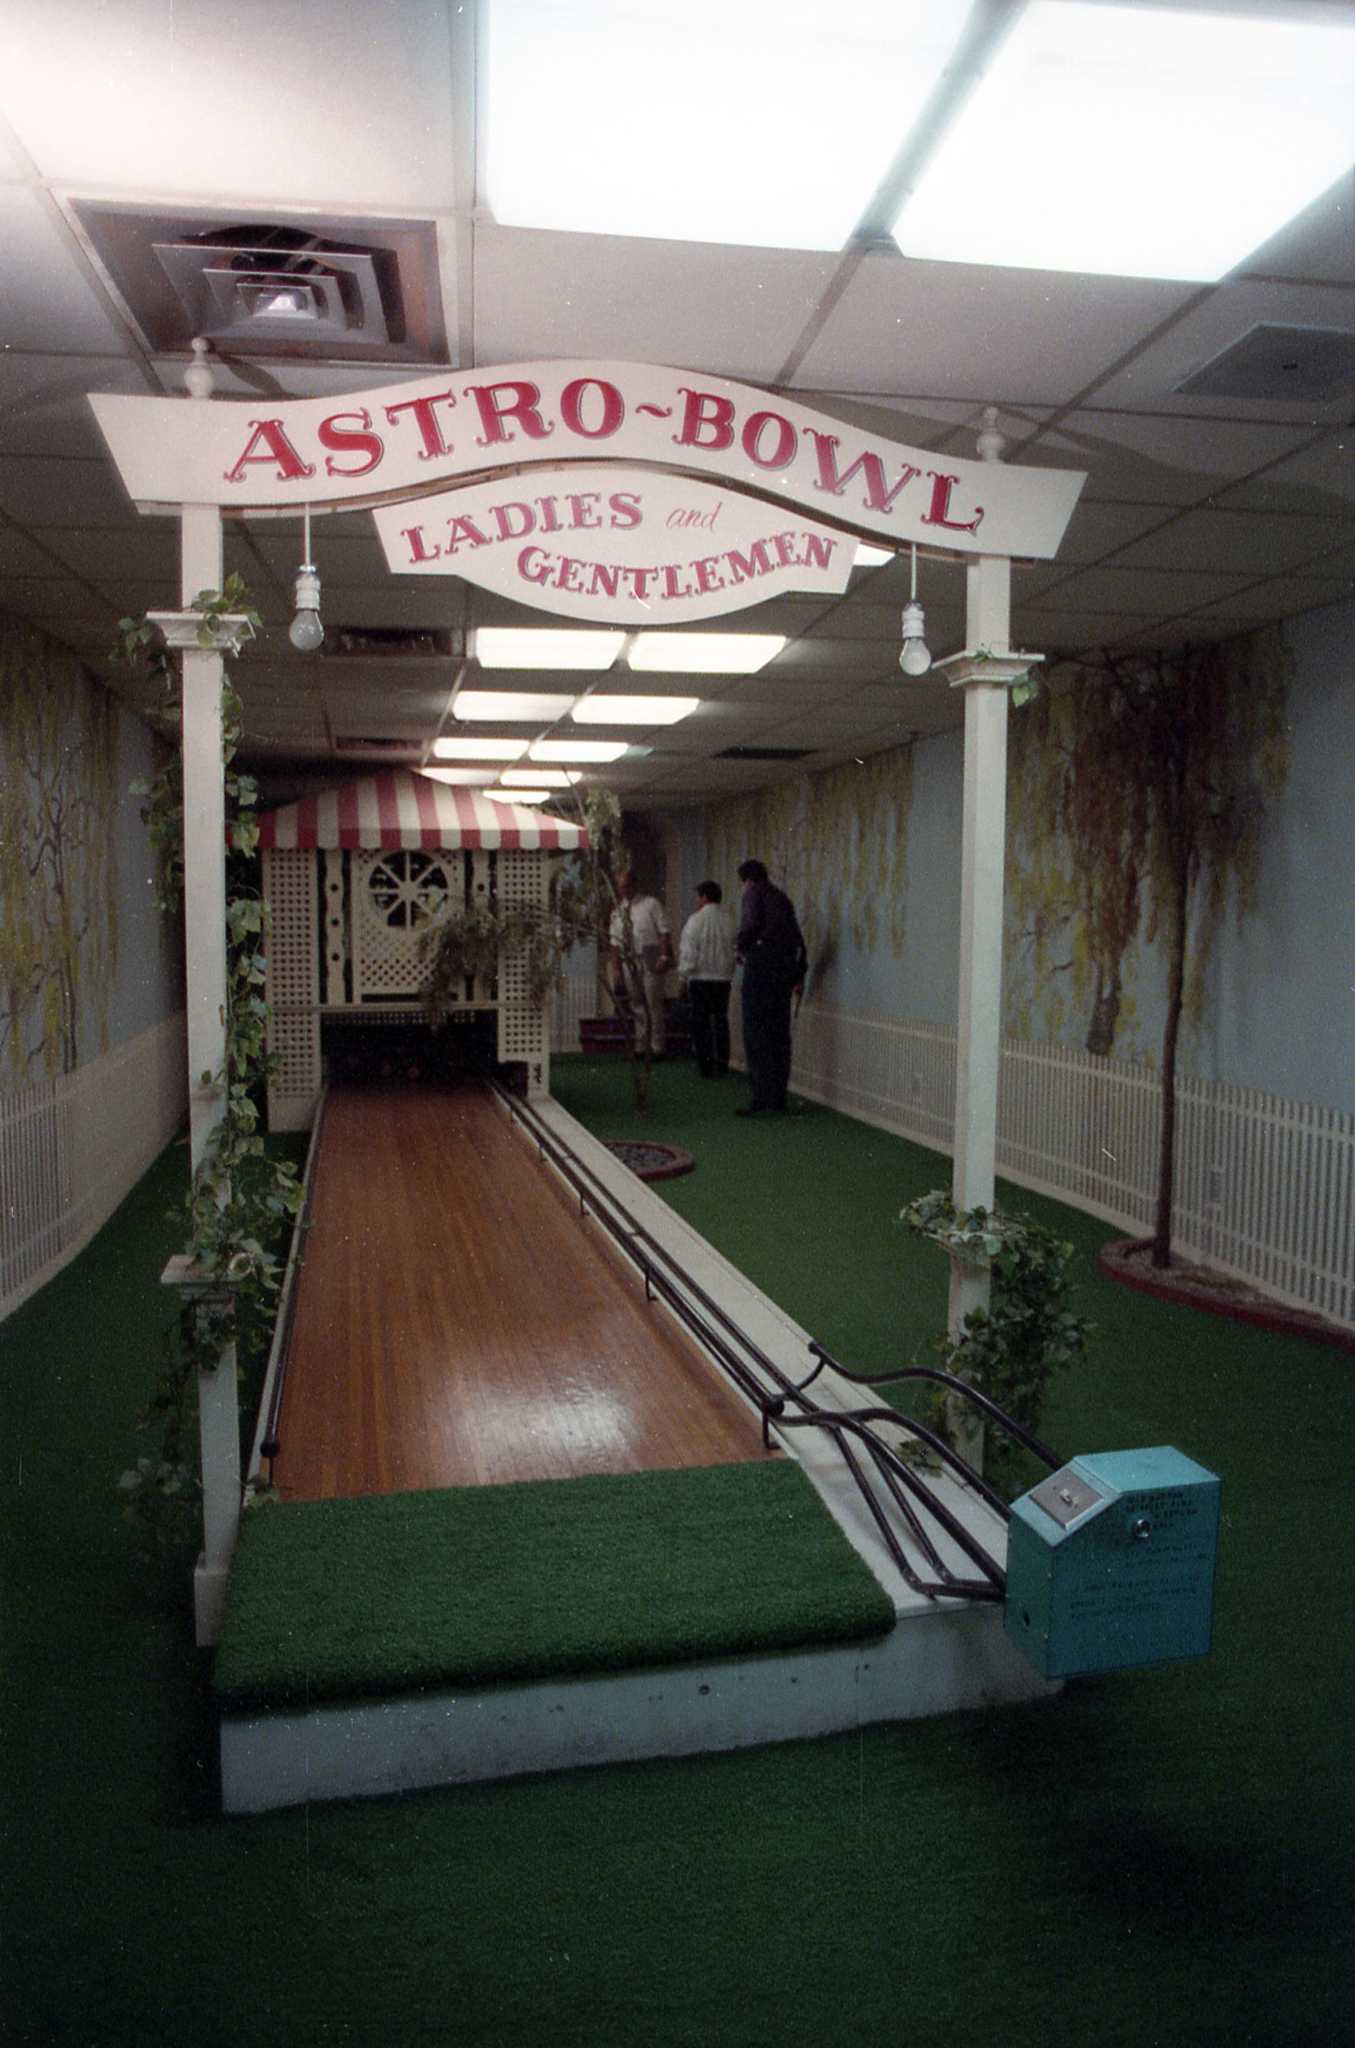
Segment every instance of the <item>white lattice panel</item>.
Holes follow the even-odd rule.
[[[384,849],[357,851],[351,855],[351,937],[354,1001],[417,996],[427,975],[420,942],[446,918],[451,907],[464,901],[464,861],[460,851]]]
[[[263,854],[264,891],[269,920],[266,993],[271,1011],[269,1049],[277,1064],[268,1087],[269,1126],[279,1131],[307,1123],[321,1083],[319,1024],[318,1020],[320,935],[318,931],[316,856],[308,850],[274,849]]]
[[[531,1092],[541,1092],[548,1084],[548,1026],[545,1012],[531,1001],[524,953],[520,950],[503,954],[499,964],[498,1057],[503,1061],[526,1062]],[[548,876],[545,860],[538,852],[502,851],[497,858],[497,901],[499,912],[545,908]]]
[[[317,944],[315,872],[315,856],[307,850],[266,850],[263,855],[264,894],[268,912],[268,1000],[275,1005],[314,1003],[318,997],[316,966]]]

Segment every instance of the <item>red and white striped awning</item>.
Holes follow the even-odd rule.
[[[589,843],[582,825],[539,812],[536,808],[493,801],[477,790],[449,785],[411,771],[393,771],[310,796],[260,816],[258,845],[262,848],[298,849],[335,848],[477,848],[509,850],[571,851]]]

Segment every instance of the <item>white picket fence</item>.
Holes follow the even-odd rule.
[[[1355,1328],[1355,1113],[1299,1103],[1241,1087],[1190,1079],[1178,1084],[1174,1246],[1184,1257],[1200,1259],[1281,1299]],[[1000,1173],[1024,1186],[1064,1199],[1132,1233],[1147,1236],[1152,1230],[1161,1110],[1160,1079],[1151,1069],[1045,1043],[1009,1039],[1003,1046],[1000,1075],[997,1162]],[[929,1024],[889,1021],[806,1005],[795,1027],[793,1086],[808,1097],[950,1153],[953,1133],[956,1053],[954,1032]]]
[[[0,1094],[0,1319],[19,1306],[93,1236],[183,1122],[187,1107],[186,1044],[184,1014],[177,1013],[67,1075],[42,1080]]]
[[[1190,1079],[1179,1086],[1175,1242],[1179,1251],[1254,1284],[1275,1297],[1355,1328],[1355,1114],[1285,1100],[1256,1090]],[[20,1304],[94,1234],[181,1124],[186,1112],[184,1022],[180,1013],[70,1074],[0,1094],[0,1319]],[[1160,1113],[1158,1077],[1147,1068],[1042,1043],[1009,1039],[1002,1054],[997,1166],[1017,1183],[1067,1200],[1135,1235],[1151,1231]],[[793,1085],[801,1094],[949,1153],[954,1119],[954,1032],[926,1023],[892,1022],[817,1005],[805,1007],[796,1023]],[[577,1050],[579,1019],[596,1008],[592,974],[572,979],[555,1009],[552,1049]],[[732,1009],[736,1060],[741,1053],[737,1001]]]
[[[1178,1083],[1174,1248],[1289,1303],[1355,1328],[1355,1113],[1314,1106],[1227,1084],[1188,1079]],[[999,1173],[1023,1186],[1063,1199],[1135,1235],[1148,1236],[1153,1227],[1161,1106],[1160,1078],[1148,1068],[1046,1043],[1008,1039],[1001,1058],[997,1158]],[[807,1004],[795,1022],[792,1084],[804,1096],[951,1154],[955,1109],[956,1042],[953,1030],[927,1023],[894,1021]],[[578,1050],[578,1016],[590,1013],[591,983],[569,985],[556,1008],[553,1050]],[[730,1011],[735,1063],[743,1061],[737,996]]]

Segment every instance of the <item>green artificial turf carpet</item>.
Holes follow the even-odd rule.
[[[1355,2036],[1355,1781],[1350,1730],[1355,1624],[1355,1369],[1338,1350],[1224,1323],[1112,1285],[1094,1267],[1110,1228],[1061,1205],[1003,1192],[1076,1243],[1079,1303],[1097,1325],[1085,1361],[1056,1380],[1045,1433],[1065,1453],[1173,1442],[1224,1480],[1214,1651],[1205,1659],[1074,1682],[1053,1702],[869,1728],[825,1739],[222,1819],[208,1654],[193,1649],[190,1557],[145,1565],[119,1512],[116,1476],[147,1444],[134,1428],[175,1306],[157,1277],[178,1236],[162,1217],[188,1172],[181,1146],[167,1154],[91,1247],[0,1328],[0,1740],[0,2037],[20,2048],[594,2048],[1045,2047],[1067,2035],[1110,2048],[1344,2048]],[[702,1082],[675,1063],[656,1068],[651,1116],[635,1120],[622,1062],[554,1061],[558,1095],[603,1136],[650,1135],[693,1151],[696,1171],[658,1190],[849,1363],[887,1363],[944,1322],[946,1260],[897,1224],[899,1207],[950,1173],[944,1157],[817,1109],[786,1120],[733,1120],[746,1084]]]
[[[794,1464],[770,1462],[259,1507],[244,1519],[215,1672],[214,1695],[224,1712],[252,1712],[352,1697],[483,1686],[835,1643],[883,1633],[894,1621],[892,1605]]]

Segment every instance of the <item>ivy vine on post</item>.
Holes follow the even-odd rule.
[[[255,780],[235,766],[242,722],[239,698],[223,675],[223,768],[228,828],[226,909],[227,991],[224,1070],[205,1079],[220,1085],[223,1108],[183,1206],[187,1257],[197,1274],[229,1285],[232,1302],[185,1302],[153,1393],[138,1426],[160,1429],[159,1455],[142,1457],[120,1477],[126,1512],[162,1548],[196,1540],[201,1492],[191,1422],[198,1371],[215,1369],[232,1322],[247,1385],[250,1365],[267,1351],[280,1281],[280,1253],[300,1203],[300,1185],[292,1162],[268,1157],[258,1115],[261,1086],[269,1073],[265,914],[258,870]],[[183,811],[181,757],[177,749],[158,776],[133,785],[157,862],[157,908],[177,916],[183,901]],[[124,618],[114,660],[144,669],[159,686],[159,716],[167,732],[177,735],[181,716],[176,671],[169,651],[150,619]],[[197,637],[204,646],[216,644],[224,615],[238,615],[257,631],[260,621],[241,578],[232,575],[219,591],[199,592],[190,608],[202,615]]]
[[[1069,1267],[1075,1248],[1026,1216],[1008,1216],[979,1207],[959,1212],[945,1191],[932,1191],[906,1206],[900,1218],[914,1235],[939,1244],[951,1254],[991,1271],[992,1285],[989,1308],[971,1310],[958,1337],[943,1334],[933,1341],[944,1368],[988,1396],[1032,1434],[1039,1435],[1049,1379],[1083,1353],[1091,1325],[1069,1307]],[[989,1477],[1008,1486],[1020,1475],[1022,1454],[1012,1439],[998,1438],[988,1455]],[[937,1396],[930,1420],[953,1443],[954,1429],[945,1396]]]

